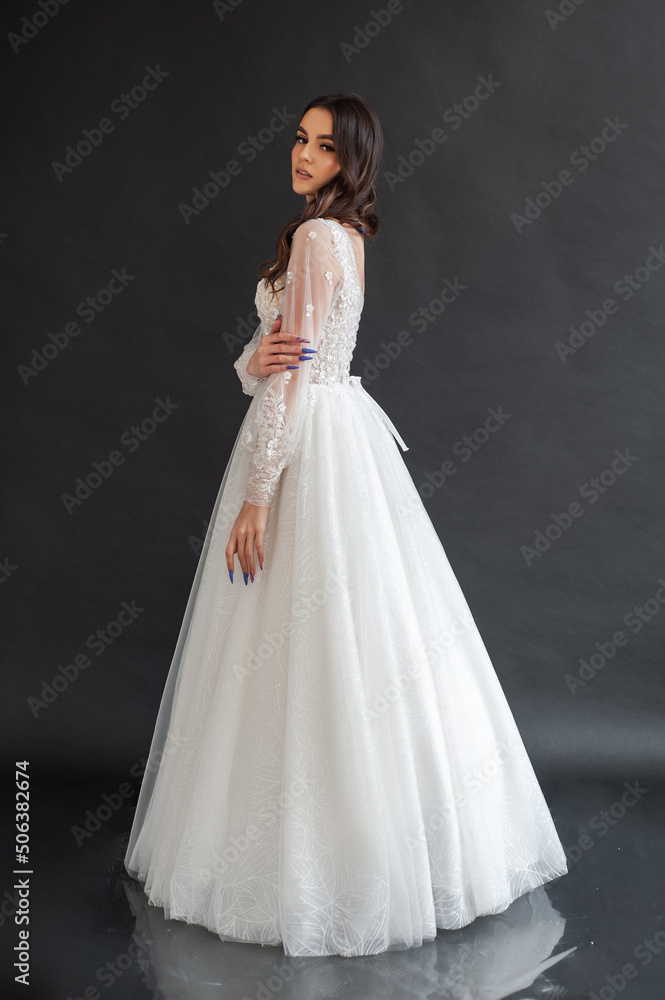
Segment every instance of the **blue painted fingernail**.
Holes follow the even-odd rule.
[[[233,584],[233,570],[230,569],[229,572],[230,579]]]
[[[316,349],[307,348],[303,348],[301,353],[317,353]]]
[[[245,572],[243,572],[243,574],[245,585],[247,585],[248,581],[248,574]]]
[[[289,369],[296,369],[299,367],[296,365],[287,365],[286,368]]]

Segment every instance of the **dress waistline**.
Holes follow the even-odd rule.
[[[349,376],[349,382],[363,397],[388,429],[393,435],[401,447],[403,451],[409,450],[407,446],[392,422],[386,413],[372,396],[366,391],[362,385],[360,376]]]

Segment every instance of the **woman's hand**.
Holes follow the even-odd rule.
[[[243,571],[245,584],[249,574],[253,583],[255,572],[254,546],[262,569],[264,559],[263,542],[270,508],[265,506],[257,506],[245,500],[231,531],[229,542],[225,550],[227,565],[233,583],[234,555],[237,551],[239,560]]]
[[[258,347],[252,355],[247,365],[248,374],[258,377],[264,377],[274,372],[286,370],[288,364],[298,366],[298,358],[303,353],[301,345],[309,342],[292,334],[281,331],[281,314],[275,321],[270,332],[263,337]]]

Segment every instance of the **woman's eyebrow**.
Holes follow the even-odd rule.
[[[316,137],[319,138],[333,139],[333,136],[328,134],[323,134]],[[307,135],[307,131],[304,127],[300,126],[298,126],[298,131],[304,132],[306,136]]]

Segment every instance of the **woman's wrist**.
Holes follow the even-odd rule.
[[[258,353],[258,347],[250,357],[247,363],[246,368],[247,373],[255,377],[261,377],[260,374],[258,359],[257,355]]]

